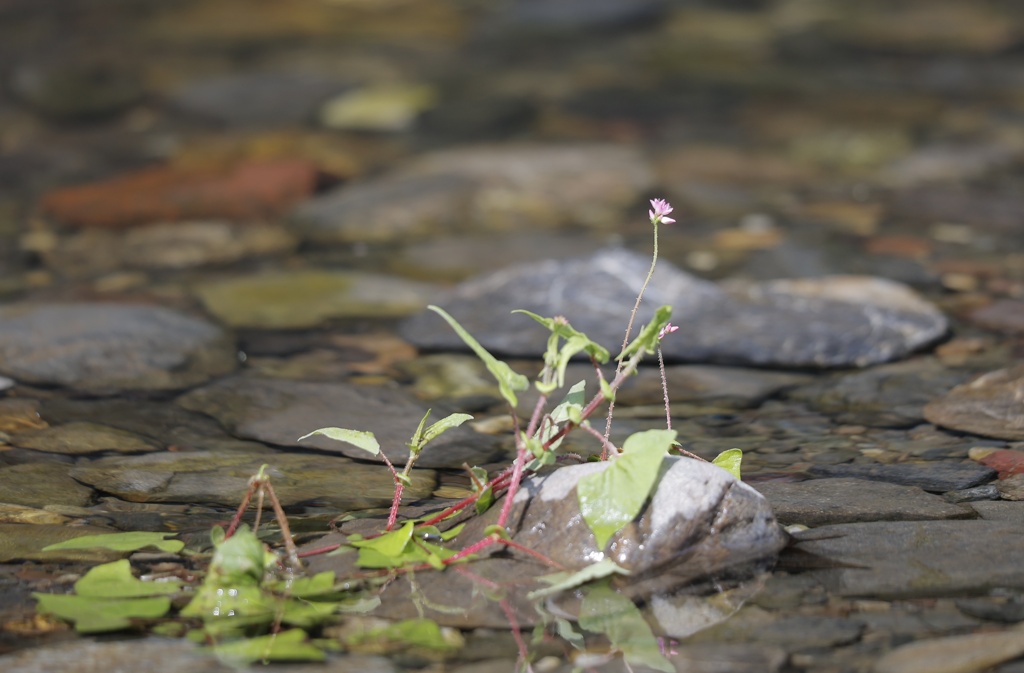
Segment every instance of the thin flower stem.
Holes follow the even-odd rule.
[[[671,420],[670,401],[667,384],[667,380],[662,349],[658,345],[657,352],[665,408],[666,422],[666,428],[670,431],[672,427]]]

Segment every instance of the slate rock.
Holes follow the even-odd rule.
[[[930,639],[904,645],[883,655],[873,669],[875,673],[980,673],[1000,663],[1015,659],[1024,653],[1024,628],[1019,627],[999,632],[984,632]]]
[[[71,466],[60,462],[35,462],[12,465],[0,468],[0,502],[40,508],[55,505],[86,506],[93,497],[93,490],[79,483],[69,475]]]
[[[814,465],[808,469],[811,474],[824,477],[850,477],[918,487],[928,492],[941,493],[974,487],[994,479],[996,475],[996,470],[972,463],[945,461],[933,461],[922,463]]]
[[[1024,473],[1018,474],[999,480],[996,485],[1003,500],[1020,501],[1024,500]]]
[[[987,484],[985,485],[959,490],[948,492],[942,495],[948,502],[955,503],[962,503],[982,501],[1000,500],[999,488],[993,484]]]
[[[658,304],[673,304],[673,321],[686,327],[662,343],[665,356],[669,360],[798,367],[866,366],[900,358],[938,339],[947,329],[946,317],[903,285],[877,278],[843,277],[719,285],[695,278],[664,262],[659,262],[635,323],[637,327],[649,320]],[[542,352],[547,332],[511,310],[522,307],[544,316],[565,315],[575,327],[606,347],[616,348],[651,262],[646,257],[621,249],[609,249],[584,260],[548,261],[512,267],[467,281],[456,288],[449,300],[441,303],[485,348],[508,355],[535,356]],[[424,313],[411,318],[400,327],[404,337],[423,348],[464,349],[461,342],[436,315]]]
[[[44,524],[0,523],[0,564],[15,561],[64,562],[78,562],[99,563],[112,561],[127,556],[127,552],[122,552],[101,548],[47,551],[41,551],[46,547],[80,536],[116,533],[113,529],[89,525]],[[11,671],[3,663],[5,657],[0,656],[0,670]]]
[[[811,571],[831,593],[888,600],[922,597],[938,597],[959,594],[983,594],[995,587],[1024,589],[1024,569],[1018,561],[1024,551],[1024,524],[1019,520],[1012,522],[979,520],[961,521],[911,521],[838,524],[816,528],[797,534],[794,550],[815,556],[829,565],[828,569]]]
[[[1016,522],[1024,521],[1024,502],[1003,500],[980,500],[971,502],[970,505],[979,515],[983,519],[993,521]]]
[[[13,71],[10,81],[10,89],[18,98],[40,114],[51,119],[68,122],[94,121],[112,116],[141,101],[145,94],[141,79],[136,72],[131,71],[131,65],[119,59],[115,62],[95,59],[44,64],[21,65]]]
[[[237,507],[246,492],[250,478],[265,464],[276,494],[284,506],[304,504],[347,509],[360,509],[390,505],[394,492],[393,480],[386,468],[357,463],[337,456],[283,453],[265,450],[261,451],[187,452],[159,452],[134,456],[111,456],[80,464],[70,472],[75,479],[130,502],[210,504]],[[431,470],[414,470],[404,496],[410,501],[428,496],[434,487],[435,475]]]
[[[830,524],[877,521],[934,520],[975,518],[974,510],[949,503],[939,496],[927,493],[916,487],[850,478],[826,478],[795,483],[771,482],[756,484],[755,488],[768,499],[779,522],[784,525],[801,524],[813,527]]]
[[[379,460],[356,446],[316,436],[299,443],[298,438],[322,427],[337,427],[373,432],[383,451],[394,464],[404,464],[409,457],[406,445],[427,408],[400,390],[383,386],[294,381],[241,375],[227,378],[184,395],[176,402],[187,409],[203,412],[217,419],[235,435],[279,446],[321,450],[369,461]],[[495,438],[477,433],[464,426],[446,432],[428,446],[416,464],[423,467],[460,467],[465,461],[472,465],[484,464],[502,455]],[[434,405],[432,420],[438,420],[449,413]]]
[[[969,382],[956,386],[944,396],[929,403],[924,409],[924,415],[930,422],[959,431],[1011,440],[1024,440],[1024,406],[1020,403],[1024,396],[1024,363],[1011,367],[989,372]]]
[[[706,365],[679,365],[665,367],[669,397],[673,404],[699,403],[738,409],[756,407],[766,399],[784,390],[808,382],[810,377],[796,373],[777,372],[747,368]],[[616,394],[616,403],[630,406],[659,404],[664,402],[660,372],[653,368],[642,368],[636,376],[629,378]]]
[[[84,454],[107,451],[122,453],[137,453],[157,450],[161,447],[154,442],[130,432],[95,423],[79,422],[46,428],[41,430],[15,435],[12,439],[13,444],[20,447],[61,454]]]
[[[98,394],[104,394],[127,390],[171,390],[201,383],[214,376],[226,374],[237,366],[233,342],[221,329],[200,319],[163,307],[82,302],[77,304],[19,304],[0,307],[0,372],[22,382],[37,385],[58,385]]]
[[[235,126],[264,127],[299,125],[313,120],[317,108],[332,95],[344,90],[349,86],[335,78],[310,72],[282,72],[251,72],[215,77],[186,84],[172,98],[172,104],[181,109],[211,120]]]

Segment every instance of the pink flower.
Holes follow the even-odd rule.
[[[649,212],[649,216],[652,224],[664,223],[669,224],[674,223],[675,219],[667,217],[674,209],[665,199],[652,199],[650,202],[652,208]]]
[[[659,342],[667,335],[676,331],[680,328],[670,323],[667,323],[660,331],[658,335]]]

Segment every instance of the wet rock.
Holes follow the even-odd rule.
[[[866,596],[882,599],[894,599],[983,593],[994,587],[1024,588],[1024,570],[1016,561],[1024,551],[1024,529],[1020,519],[1014,522],[977,520],[971,521],[917,521],[838,524],[813,529],[797,535],[796,551],[816,556],[830,565],[829,569],[811,571],[830,591],[845,596]],[[969,549],[984,550],[984,553],[964,553]]]
[[[718,643],[688,643],[684,646],[679,646],[678,653],[668,657],[677,670],[692,673],[719,673],[726,670],[732,673],[776,673],[782,669],[788,657],[783,649],[772,644],[759,642],[722,644]]]
[[[12,443],[20,447],[55,453],[75,455],[107,451],[122,453],[138,453],[158,450],[162,447],[156,443],[133,433],[100,424],[87,422],[76,422],[15,435],[12,439]]]
[[[71,225],[121,229],[140,224],[165,221],[214,219],[257,220],[282,214],[312,193],[317,179],[315,165],[300,159],[241,163],[224,170],[187,170],[165,167],[154,167],[95,183],[55,189],[43,197],[41,208],[46,214]]]
[[[521,227],[540,228],[573,225],[601,228],[620,227],[624,213],[654,185],[654,176],[643,157],[631,148],[609,145],[568,145],[562,146],[509,144],[474,146],[431,153],[410,164],[407,170],[411,175],[456,176],[480,182],[471,202],[469,226],[474,230],[513,230]]]
[[[955,387],[944,396],[929,403],[924,409],[924,415],[931,423],[965,432],[1011,440],[1024,440],[1024,409],[1020,402],[1024,394],[1024,364],[987,373],[969,382]]]
[[[426,400],[449,400],[458,404],[460,399],[465,403],[479,402],[484,407],[491,406],[502,399],[495,381],[481,361],[476,356],[453,354],[434,354],[420,357],[402,364],[402,370],[414,379],[412,386],[417,397]]]
[[[830,524],[876,521],[931,520],[973,518],[975,514],[970,508],[958,506],[945,501],[941,497],[924,492],[920,488],[851,478],[827,478],[795,483],[769,482],[754,485],[756,489],[767,498],[779,522],[784,525],[801,524],[813,527]]]
[[[1009,623],[1024,622],[1024,601],[1019,595],[1001,596],[982,597],[984,598],[966,598],[955,601],[957,608],[967,615],[990,621]]]
[[[1005,500],[1018,501],[1024,500],[1024,474],[1017,474],[997,482],[997,487],[999,491],[1001,498]]]
[[[811,474],[826,477],[850,477],[918,487],[929,492],[940,493],[974,487],[991,480],[996,476],[995,470],[971,463],[930,461],[923,463],[904,463],[884,465],[866,464],[814,465],[808,469]]]
[[[209,311],[229,326],[271,329],[293,329],[314,327],[331,318],[352,317],[391,317],[407,315],[423,307],[435,289],[431,285],[372,273],[306,270],[290,272],[263,273],[200,283],[193,289]]]
[[[988,500],[997,500],[1001,497],[997,486],[993,484],[987,484],[981,486],[948,492],[942,495],[948,502],[955,503],[963,503]]]
[[[673,404],[699,403],[738,409],[756,407],[766,399],[785,389],[809,382],[810,377],[804,375],[744,368],[703,365],[666,366],[669,398]],[[629,406],[658,404],[663,403],[663,392],[660,374],[655,368],[644,368],[636,376],[629,379],[616,395],[616,402]]]
[[[56,525],[65,524],[73,520],[55,512],[37,508],[4,503],[0,503],[0,523],[35,524],[47,524]]]
[[[580,477],[605,470],[609,464],[600,462],[564,467],[548,474],[526,478],[515,498],[508,526],[513,540],[543,554],[570,569],[577,569],[606,557],[630,571],[629,582],[667,589],[712,576],[729,568],[739,568],[761,560],[773,558],[787,542],[764,497],[715,466],[690,459],[668,458],[661,478],[649,502],[637,519],[611,538],[605,550],[598,549],[592,532],[581,518],[575,487]],[[482,536],[483,529],[492,524],[500,509],[494,506],[487,514],[470,521],[459,538],[469,541]]]
[[[21,398],[0,399],[0,432],[7,433],[15,433],[46,428],[47,424],[39,415],[39,404],[37,400]]]
[[[394,494],[394,483],[386,468],[356,463],[340,457],[283,453],[264,450],[239,452],[161,452],[129,457],[113,456],[81,464],[71,471],[75,479],[130,502],[215,504],[231,507],[237,506],[246,492],[250,478],[265,464],[276,494],[285,506],[304,504],[346,509],[370,508],[389,504]],[[405,497],[412,500],[428,496],[436,483],[434,473],[429,470],[414,470],[411,485],[406,487]]]
[[[124,557],[127,553],[98,548],[55,551],[41,551],[47,546],[85,535],[107,534],[117,532],[113,529],[94,526],[69,526],[65,524],[42,524],[0,523],[0,563],[8,563],[13,561],[68,562],[82,562],[99,563],[112,561]],[[0,656],[0,666],[4,666],[4,660],[9,657]],[[11,670],[5,667],[5,671]]]
[[[789,651],[812,650],[816,648],[832,648],[857,642],[864,630],[864,624],[856,619],[816,616],[798,616],[775,618],[757,608],[752,607],[742,611],[732,619],[696,637],[697,642],[712,640],[730,642],[754,641],[782,647]]]
[[[265,127],[299,125],[313,121],[317,107],[331,96],[345,89],[347,85],[335,78],[310,72],[251,72],[212,78],[187,84],[172,97],[172,104],[183,110],[211,120],[234,126],[246,126]]]
[[[0,502],[41,508],[52,505],[64,505],[83,506],[89,503],[93,495],[93,490],[79,483],[69,476],[70,466],[59,462],[39,462],[14,465],[0,468]]]
[[[910,361],[883,365],[861,372],[844,375],[837,380],[818,381],[788,393],[791,398],[806,402],[812,407],[835,416],[837,421],[847,424],[901,428],[919,425],[924,421],[923,407],[937,396],[938,392],[963,381],[966,374],[946,368],[938,361],[931,358],[918,358]]]
[[[404,464],[409,456],[406,445],[427,408],[400,391],[390,387],[292,381],[248,376],[235,376],[191,392],[178,399],[180,406],[212,415],[237,436],[281,446],[327,451],[362,460],[377,460],[365,451],[345,443],[317,437],[298,442],[298,438],[322,427],[338,427],[374,432],[384,454],[396,464]],[[486,463],[500,455],[494,438],[461,427],[443,434],[422,453],[417,466],[459,468],[465,461],[472,465]],[[437,420],[448,413],[435,406],[431,418]]]
[[[385,242],[426,236],[465,228],[471,200],[478,183],[470,176],[448,175],[397,175],[360,183],[348,184],[308,200],[298,207],[291,216],[297,230],[304,238],[319,243],[358,242]]]
[[[40,385],[58,385],[101,394],[129,389],[160,390],[183,388],[229,372],[237,365],[233,345],[226,334],[212,324],[170,309],[157,306],[77,303],[73,304],[17,304],[0,307],[0,372],[23,382]]]
[[[77,62],[23,65],[15,69],[10,82],[11,91],[22,101],[42,115],[60,121],[91,121],[111,116],[123,111],[143,98],[144,91],[139,77],[122,63],[86,60]]]
[[[927,640],[904,645],[882,656],[873,669],[875,673],[980,673],[1000,663],[1014,659],[1024,653],[1024,627],[999,632],[975,633]]]
[[[658,304],[674,306],[673,322],[687,326],[662,344],[666,358],[675,360],[801,367],[866,366],[902,357],[942,336],[948,323],[941,313],[904,286],[877,278],[841,277],[719,286],[697,279],[663,262],[658,265],[637,319],[637,325],[649,319]],[[514,267],[464,282],[442,306],[488,349],[505,354],[529,356],[541,353],[547,332],[523,316],[509,313],[513,308],[524,308],[545,316],[562,315],[597,342],[614,347],[622,341],[622,331],[650,265],[649,259],[625,250],[611,248],[587,259],[542,262]],[[424,312],[405,322],[401,329],[405,338],[424,348],[463,349],[462,343],[438,317]]]

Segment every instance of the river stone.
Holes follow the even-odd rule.
[[[75,455],[107,451],[122,453],[138,453],[158,450],[163,447],[156,443],[130,432],[96,423],[84,422],[76,422],[14,435],[11,443],[17,446],[46,452]]]
[[[875,664],[874,673],[981,673],[1000,663],[1015,659],[1024,653],[1024,625],[998,632],[983,632],[929,639],[904,645],[883,655]]]
[[[1024,406],[1021,402],[1024,397],[1024,363],[1012,367],[989,372],[969,382],[955,387],[944,396],[929,403],[924,409],[924,415],[930,422],[959,431],[1010,440],[1024,440]]]
[[[92,489],[82,485],[69,476],[70,466],[60,462],[36,462],[13,465],[0,468],[0,502],[22,505],[41,508],[52,505],[86,506],[92,498]]]
[[[795,551],[816,556],[828,564],[828,569],[812,571],[831,593],[888,600],[968,594],[979,595],[997,587],[1024,589],[1024,570],[1019,561],[1024,551],[1024,525],[1020,519],[1013,522],[978,520],[954,521],[910,521],[837,524],[812,529],[798,534]]]
[[[378,274],[354,272],[337,272],[311,269],[291,272],[263,273],[200,283],[195,288],[196,293],[210,312],[224,323],[237,328],[291,329],[313,328],[332,318],[353,317],[395,317],[407,315],[425,307],[434,288],[426,284]]]
[[[477,145],[429,153],[412,162],[404,171],[411,175],[456,176],[475,181],[479,184],[472,197],[468,224],[475,230],[513,230],[521,227],[538,228],[578,225],[599,228],[619,227],[625,214],[655,183],[654,173],[641,153],[630,147],[606,144],[546,145],[525,144]]]
[[[88,525],[44,524],[0,523],[0,564],[15,561],[66,562],[82,562],[99,563],[112,561],[127,556],[129,552],[121,552],[108,549],[97,548],[42,551],[45,547],[77,537],[88,535],[109,534],[119,532],[109,528]],[[0,670],[9,671],[2,663],[4,657],[0,657]]]
[[[941,497],[927,493],[916,487],[850,478],[814,479],[800,483],[767,482],[758,484],[754,487],[767,498],[779,522],[784,525],[801,524],[813,527],[830,524],[885,520],[892,521],[975,518],[974,510],[947,502]]]
[[[942,493],[970,488],[987,482],[995,478],[997,474],[996,470],[971,462],[933,461],[920,463],[815,465],[808,468],[811,474],[824,477],[850,477],[859,479],[879,481],[918,487],[929,492]]]
[[[226,374],[237,366],[233,343],[221,329],[200,319],[159,306],[94,303],[19,305],[0,306],[0,372],[25,383],[37,385],[61,385],[96,394],[108,394],[128,389],[147,390],[165,390],[182,388],[202,383],[211,377]]]
[[[756,407],[766,399],[785,389],[809,382],[811,377],[799,374],[734,367],[706,365],[679,365],[665,367],[669,399],[675,404],[696,403],[740,409]],[[616,394],[616,404],[631,406],[663,404],[664,399],[660,372],[655,368],[642,368],[635,377],[629,378]]]
[[[280,446],[328,451],[361,460],[378,460],[365,451],[347,443],[316,436],[300,442],[298,438],[320,428],[337,427],[373,432],[384,453],[394,464],[404,464],[409,456],[406,446],[427,408],[401,391],[390,387],[334,383],[306,382],[242,375],[228,378],[191,392],[178,399],[180,406],[212,415],[237,436]],[[460,468],[465,461],[471,465],[483,464],[500,457],[501,452],[494,437],[477,433],[464,426],[446,432],[428,445],[417,462],[417,466]],[[435,405],[431,419],[438,420],[448,414]]]
[[[276,494],[285,506],[308,504],[345,509],[371,508],[390,504],[394,493],[394,481],[385,468],[357,463],[340,457],[267,451],[183,452],[153,453],[129,457],[113,456],[80,464],[71,471],[75,479],[130,502],[198,503],[237,506],[246,492],[250,478],[265,464]],[[414,500],[428,496],[435,485],[435,474],[429,470],[413,470],[412,484],[406,487],[404,498]]]
[[[694,277],[663,261],[657,267],[635,323],[636,327],[649,320],[658,304],[673,305],[673,321],[685,327],[663,342],[664,357],[671,360],[794,367],[861,367],[897,359],[938,339],[947,329],[946,317],[904,285],[878,278],[849,276],[717,285]],[[506,355],[535,356],[543,350],[547,331],[510,310],[522,307],[544,316],[564,315],[578,329],[606,347],[617,348],[630,312],[651,263],[648,258],[626,250],[611,248],[586,259],[552,260],[508,268],[462,283],[442,305],[486,348]],[[409,318],[400,328],[404,337],[423,348],[465,349],[460,339],[438,317],[426,312]]]

